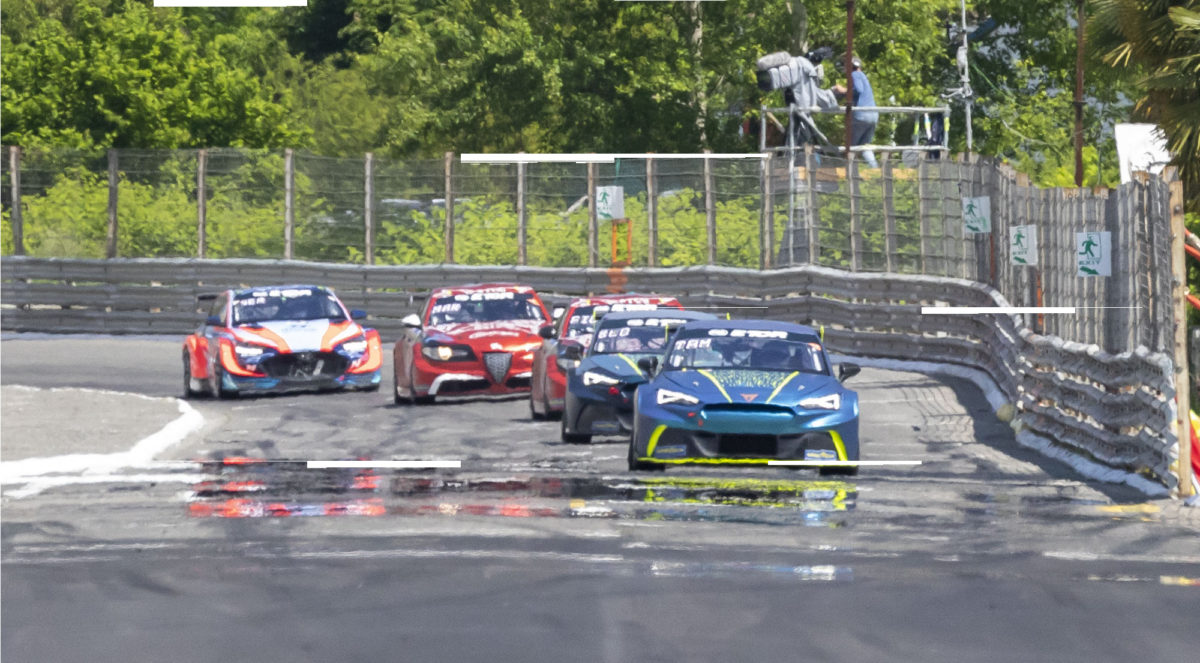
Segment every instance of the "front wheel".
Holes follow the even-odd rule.
[[[567,422],[569,418],[565,412],[561,422],[561,439],[564,443],[571,444],[590,444],[592,436],[589,434],[570,433],[567,428]]]
[[[192,377],[191,366],[191,360],[186,351],[182,358],[183,368],[183,392],[184,398],[196,398],[204,395],[203,390],[198,390],[193,387],[194,378]]]
[[[640,471],[648,471],[665,472],[665,465],[640,461],[635,454],[635,447],[634,438],[632,438],[629,444],[627,459],[629,471],[633,472]]]
[[[237,390],[231,390],[224,387],[224,369],[217,365],[212,372],[213,378],[213,395],[221,399],[232,399],[238,396]]]

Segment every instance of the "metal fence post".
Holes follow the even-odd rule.
[[[854,152],[847,150],[846,170],[848,182],[849,197],[848,206],[850,218],[850,271],[857,272],[861,270],[863,244],[862,229],[863,225],[859,208],[859,181],[857,160]]]
[[[521,160],[516,164],[517,172],[517,187],[516,191],[518,258],[518,265],[527,265],[527,223],[526,200],[526,164]]]
[[[654,172],[654,160],[648,157],[645,164],[646,176],[648,237],[648,267],[655,267],[657,262],[657,196]]]
[[[892,166],[889,153],[884,152],[882,156],[881,172],[883,191],[885,269],[889,273],[897,272],[898,255],[896,231],[896,223]]]
[[[453,170],[453,152],[446,152],[444,158],[445,217],[444,230],[444,261],[448,264],[454,264],[454,215]]]
[[[13,250],[14,255],[20,256],[25,254],[23,234],[23,223],[20,184],[21,148],[17,146],[11,146],[9,150],[10,168],[10,177],[12,208],[10,216],[10,222],[12,234]]]
[[[109,149],[107,154],[108,158],[108,200],[107,217],[108,221],[106,243],[106,258],[116,258],[118,251],[118,217],[117,213],[118,201],[119,173],[118,153],[116,149]]]
[[[774,235],[773,182],[773,155],[768,153],[765,159],[760,159],[760,167],[762,174],[762,194],[763,200],[760,242],[760,269],[771,269],[773,265]]]
[[[294,255],[294,150],[288,147],[285,151],[284,174],[285,197],[284,224],[284,259],[291,260]]]
[[[588,162],[587,167],[588,228],[588,267],[597,267],[597,257],[598,251],[597,242],[598,228],[596,198],[596,166],[595,162]]]
[[[373,164],[373,153],[368,151],[365,155],[364,166],[364,243],[365,263],[373,266],[375,257],[374,242],[374,187]]]
[[[926,275],[929,271],[929,247],[928,243],[929,231],[929,214],[927,202],[928,187],[927,182],[927,174],[926,151],[920,151],[917,156],[918,164],[917,168],[918,210],[920,239],[919,243],[920,259],[920,272]]]
[[[197,155],[197,258],[206,259],[206,175],[207,149],[199,149]]]
[[[711,159],[707,155],[703,160],[704,198],[706,221],[707,264],[712,265],[716,264],[716,237],[715,198],[714,185]],[[703,150],[706,155],[711,153],[710,149]]]
[[[805,231],[808,237],[807,245],[808,253],[807,257],[808,263],[815,266],[820,264],[820,225],[819,202],[816,189],[816,156],[811,143],[807,143],[804,147],[806,180],[806,212],[805,216],[807,227]],[[794,246],[794,237],[789,246],[789,265],[795,265]],[[795,184],[793,175],[792,181],[793,189]],[[793,163],[790,167],[795,170]]]

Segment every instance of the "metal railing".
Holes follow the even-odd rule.
[[[809,264],[846,270],[953,277],[989,284],[1015,305],[1078,306],[1075,316],[1047,316],[1030,320],[1032,330],[1120,353],[1143,346],[1153,351],[1170,351],[1170,277],[1165,269],[1170,242],[1167,183],[1158,178],[1141,179],[1115,190],[1039,189],[1006,166],[982,158],[882,160],[880,169],[861,168],[858,160],[805,153],[801,164],[770,154],[735,159],[624,155],[610,163],[531,162],[519,164],[465,163],[451,155],[435,160],[395,160],[367,154],[362,158],[329,158],[288,150],[113,150],[97,153],[9,148],[3,163],[3,253],[72,258],[171,257],[288,259],[367,264],[505,264],[553,267],[608,267],[614,257],[630,266],[667,267],[703,265],[767,269]],[[1112,238],[1112,277],[1079,276],[1075,265],[1076,234],[1108,231]],[[1010,228],[1035,225],[1038,238],[1036,265],[1015,264],[1009,244]],[[598,187],[622,186],[626,220],[603,221],[591,201]],[[982,197],[991,199],[991,229],[974,233],[964,221],[964,202]]]

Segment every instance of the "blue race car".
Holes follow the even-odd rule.
[[[711,320],[688,323],[673,335],[662,366],[652,367],[653,359],[642,360],[646,368],[657,368],[657,373],[637,390],[628,460],[630,470],[663,470],[669,464],[764,464],[771,460],[832,461],[859,461],[858,396],[840,383],[860,370],[856,364],[842,363],[835,378],[818,333],[809,327],[783,322],[760,320]],[[857,474],[856,465],[834,465],[820,468],[822,474]]]
[[[634,391],[647,379],[645,371],[638,366],[639,359],[650,357],[661,357],[666,349],[670,332],[691,321],[716,319],[713,314],[673,309],[610,312],[599,321],[585,355],[581,355],[579,365],[568,373],[560,436],[564,442],[585,444],[590,442],[593,434],[630,434]]]

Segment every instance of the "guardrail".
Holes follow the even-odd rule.
[[[921,306],[1008,306],[1008,301],[990,286],[964,279],[914,275],[855,273],[813,266],[764,271],[706,266],[702,267],[610,270],[525,267],[417,266],[370,266],[283,261],[162,259],[73,260],[8,257],[1,262],[3,308],[0,323],[3,330],[108,333],[186,333],[198,326],[204,313],[195,296],[229,287],[270,283],[317,283],[335,288],[348,305],[367,310],[386,341],[398,337],[401,317],[417,310],[432,287],[469,282],[522,282],[547,294],[548,304],[576,295],[617,291],[674,294],[687,306],[765,307],[748,314],[826,326],[826,342],[833,351],[861,356],[958,364],[986,372],[1016,409],[1020,427],[1122,474],[1147,476],[1173,489],[1177,480],[1170,470],[1174,445],[1174,369],[1171,357],[1144,349],[1112,355],[1099,348],[1032,333],[1020,315],[921,315]]]

